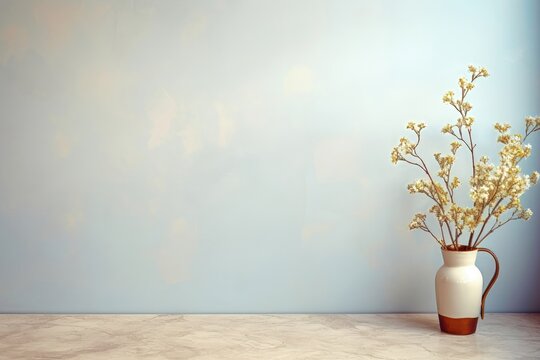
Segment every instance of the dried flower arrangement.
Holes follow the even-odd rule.
[[[473,140],[473,131],[474,117],[469,115],[473,105],[466,101],[466,97],[475,86],[475,81],[480,78],[490,76],[486,68],[477,68],[471,65],[468,69],[470,73],[470,80],[463,77],[459,78],[460,95],[456,98],[454,92],[449,91],[442,97],[443,102],[450,105],[459,113],[459,117],[455,123],[445,125],[441,132],[454,138],[450,145],[450,154],[435,153],[434,157],[440,168],[435,177],[417,151],[420,143],[422,130],[427,126],[423,123],[409,122],[407,126],[416,136],[416,141],[411,141],[403,136],[398,145],[392,149],[391,157],[392,163],[404,162],[417,167],[427,176],[408,185],[410,194],[421,193],[433,200],[434,205],[428,210],[435,218],[440,230],[440,236],[435,235],[426,222],[427,214],[417,213],[409,225],[409,229],[419,229],[428,233],[445,249],[475,249],[490,235],[508,222],[519,219],[528,220],[532,215],[532,211],[521,206],[520,198],[530,186],[536,184],[539,179],[539,173],[535,171],[528,175],[522,173],[519,163],[531,155],[531,144],[524,144],[529,135],[540,130],[540,117],[526,117],[525,122],[525,134],[509,134],[510,125],[497,123],[493,126],[498,133],[497,141],[503,145],[499,153],[499,165],[492,164],[486,155],[476,160],[476,145]],[[463,145],[470,154],[472,175],[469,180],[470,190],[469,195],[472,202],[472,207],[461,206],[456,203],[455,192],[461,185],[460,178],[451,175],[457,152]],[[463,236],[469,240],[463,246],[459,240]]]

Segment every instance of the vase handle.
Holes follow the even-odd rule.
[[[482,296],[481,305],[481,318],[484,319],[485,305],[485,301],[488,294],[490,290],[496,281],[498,277],[499,273],[499,262],[497,256],[490,250],[486,248],[478,248],[476,249],[480,252],[486,252],[490,254],[493,258],[495,262],[495,272],[487,287]]]

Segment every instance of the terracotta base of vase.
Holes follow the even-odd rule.
[[[444,316],[439,314],[439,322],[441,331],[449,334],[458,335],[467,335],[475,333],[477,328],[478,318],[452,318]]]

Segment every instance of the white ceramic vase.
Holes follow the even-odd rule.
[[[444,263],[437,272],[435,281],[437,306],[441,331],[452,334],[463,335],[473,334],[476,330],[479,314],[484,318],[484,307],[486,296],[498,277],[499,267],[498,260],[494,253],[487,249],[481,248],[469,250],[463,247],[458,251],[451,249],[441,249]],[[494,275],[484,293],[482,295],[483,279],[480,270],[476,267],[475,262],[479,251],[486,252],[493,256],[496,266]]]

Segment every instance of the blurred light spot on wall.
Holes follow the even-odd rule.
[[[196,247],[196,232],[194,227],[181,217],[171,222],[169,234],[166,239],[161,245],[158,250],[157,260],[160,271],[163,278],[167,283],[172,284],[188,280],[190,276],[190,268]]]
[[[64,226],[65,230],[71,233],[72,233],[78,230],[83,222],[84,218],[83,214],[81,210],[76,210],[69,212],[64,215]]]
[[[169,134],[172,121],[176,115],[177,111],[177,106],[175,100],[164,90],[152,103],[148,108],[147,113],[147,117],[153,124],[153,126],[150,137],[148,141],[148,148],[151,149],[155,148],[161,144]]]
[[[54,151],[57,156],[61,158],[66,158],[71,154],[74,143],[75,142],[73,138],[62,132],[57,132],[55,135],[53,145]]]
[[[48,1],[40,1],[33,4],[33,14],[38,23],[44,30],[42,34],[44,36],[44,46],[49,49],[60,49],[66,46],[75,34],[75,27],[80,19],[82,14],[80,3],[69,1],[58,1],[54,2]]]
[[[147,6],[140,6],[141,2],[134,2],[129,6],[121,7],[120,10],[113,12],[114,16],[114,26],[115,24],[114,34],[115,38],[119,40],[116,43],[119,50],[126,51],[134,50],[140,48],[141,42],[151,31],[158,20],[154,18],[154,12],[151,3]]]
[[[122,70],[119,67],[112,64],[89,64],[82,67],[78,76],[78,83],[80,87],[81,96],[86,98],[90,97],[100,101],[106,104],[113,102],[120,96],[125,93],[131,78]]]
[[[363,238],[361,242],[361,251],[359,251],[359,255],[361,255],[362,260],[366,262],[370,268],[375,269],[380,268],[385,266],[387,260],[385,256],[385,251],[387,251],[386,244],[378,238],[374,238],[370,237],[369,239]]]
[[[202,148],[202,138],[199,130],[190,124],[186,124],[178,133],[181,139],[185,153],[189,155],[194,154]]]
[[[154,217],[158,214],[160,207],[160,201],[157,199],[149,199],[147,203],[147,209],[150,216]]]
[[[231,117],[230,112],[223,103],[218,103],[215,105],[218,116],[218,145],[221,147],[226,147],[231,141],[231,139],[235,131],[235,123]]]
[[[355,180],[361,173],[359,153],[361,153],[360,144],[359,140],[350,136],[337,136],[335,137],[323,140],[316,145],[314,151],[314,164],[316,177],[318,181],[322,183],[333,182],[348,181]]]
[[[285,78],[284,85],[284,90],[286,95],[295,95],[308,93],[313,90],[313,86],[314,80],[312,71],[309,67],[305,66],[299,66],[293,68],[289,70]]]
[[[119,170],[130,171],[136,168],[144,158],[141,153],[141,149],[134,140],[130,129],[123,129],[121,134],[115,134],[115,138],[112,139],[109,146],[110,158],[112,164],[113,162]],[[109,131],[111,131],[109,127]]]
[[[200,38],[207,28],[208,21],[208,17],[205,15],[195,15],[185,22],[185,25],[181,28],[180,35],[180,39],[185,43],[191,43]]]
[[[303,241],[307,242],[311,239],[318,237],[323,236],[332,230],[334,225],[330,223],[313,223],[309,224],[305,224],[302,229],[302,237]]]
[[[20,56],[25,52],[28,47],[28,35],[26,29],[23,28],[17,25],[5,25],[0,31],[0,63],[4,63],[8,62],[12,58]]]
[[[149,181],[150,188],[155,191],[159,193],[163,193],[166,192],[167,188],[165,179],[164,175],[162,175],[152,174],[152,175]]]
[[[376,185],[377,187],[376,181],[370,179],[368,176],[361,174],[356,181],[357,186],[360,192],[362,201],[359,201],[357,206],[353,213],[353,214],[358,221],[364,221],[367,219],[372,219],[375,221],[378,216],[379,212],[383,210],[381,203],[381,194],[371,191]]]

